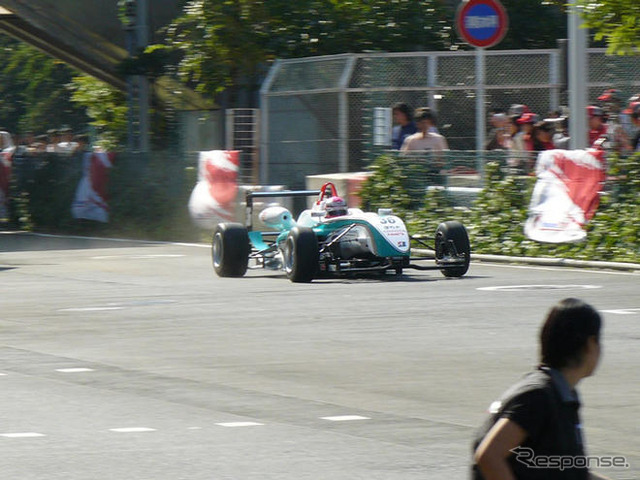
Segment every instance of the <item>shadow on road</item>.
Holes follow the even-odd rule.
[[[0,252],[41,251],[72,250],[77,250],[115,248],[121,248],[144,247],[153,246],[154,242],[112,240],[83,237],[68,237],[47,235],[24,232],[0,232]]]

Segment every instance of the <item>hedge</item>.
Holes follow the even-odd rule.
[[[523,230],[535,181],[534,177],[506,175],[500,163],[491,161],[485,165],[483,188],[470,208],[455,207],[450,197],[442,190],[429,190],[417,200],[410,186],[415,180],[408,174],[403,162],[393,156],[385,155],[378,157],[371,167],[372,174],[362,187],[361,198],[366,209],[375,209],[382,207],[393,208],[397,214],[405,218],[410,234],[430,236],[440,222],[455,219],[462,221],[468,228],[472,249],[475,253],[640,263],[640,154],[627,157],[609,157],[606,194],[602,196],[599,209],[587,226],[587,238],[584,242],[568,244],[552,244],[535,242],[525,237]]]

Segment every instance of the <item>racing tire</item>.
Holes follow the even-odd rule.
[[[219,223],[215,230],[212,241],[212,259],[213,267],[217,275],[221,277],[242,277],[246,273],[248,266],[248,261],[251,248],[247,229],[244,225],[236,223]]]
[[[283,251],[284,261],[284,269],[289,280],[295,283],[310,283],[316,275],[318,269],[319,257],[319,250],[318,241],[315,233],[311,228],[305,227],[294,227],[289,233],[286,239]]]
[[[459,221],[448,221],[440,224],[436,230],[435,241],[436,262],[440,264],[446,263],[445,257],[464,254],[465,262],[458,267],[441,269],[442,274],[446,277],[461,277],[466,274],[469,268],[470,260],[470,243],[466,229]],[[451,243],[453,243],[455,250],[451,247]]]

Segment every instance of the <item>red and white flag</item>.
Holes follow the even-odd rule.
[[[6,217],[8,204],[12,165],[12,156],[13,152],[8,152],[0,152],[0,218]]]
[[[556,243],[577,242],[586,239],[586,232],[583,228],[595,213],[599,205],[599,193],[605,178],[604,151],[595,149],[586,150],[550,150],[539,153],[536,165],[537,180],[529,208],[529,216],[525,224],[525,233],[528,238],[541,242]]]
[[[232,151],[215,150],[206,152],[200,152],[199,160],[198,181],[192,193],[189,203],[189,211],[196,224],[205,229],[213,229],[217,223],[224,221],[231,221],[235,219],[236,200],[238,192],[239,151]]]
[[[109,222],[108,190],[109,171],[113,165],[114,155],[109,153],[101,152],[85,153],[83,160],[83,175],[78,185],[74,201],[71,208],[73,217],[79,219],[85,219],[97,221],[105,223]]]

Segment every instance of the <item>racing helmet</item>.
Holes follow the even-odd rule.
[[[346,201],[341,197],[337,196],[333,196],[326,200],[324,205],[326,212],[326,218],[330,218],[340,216],[347,215],[348,209]]]

